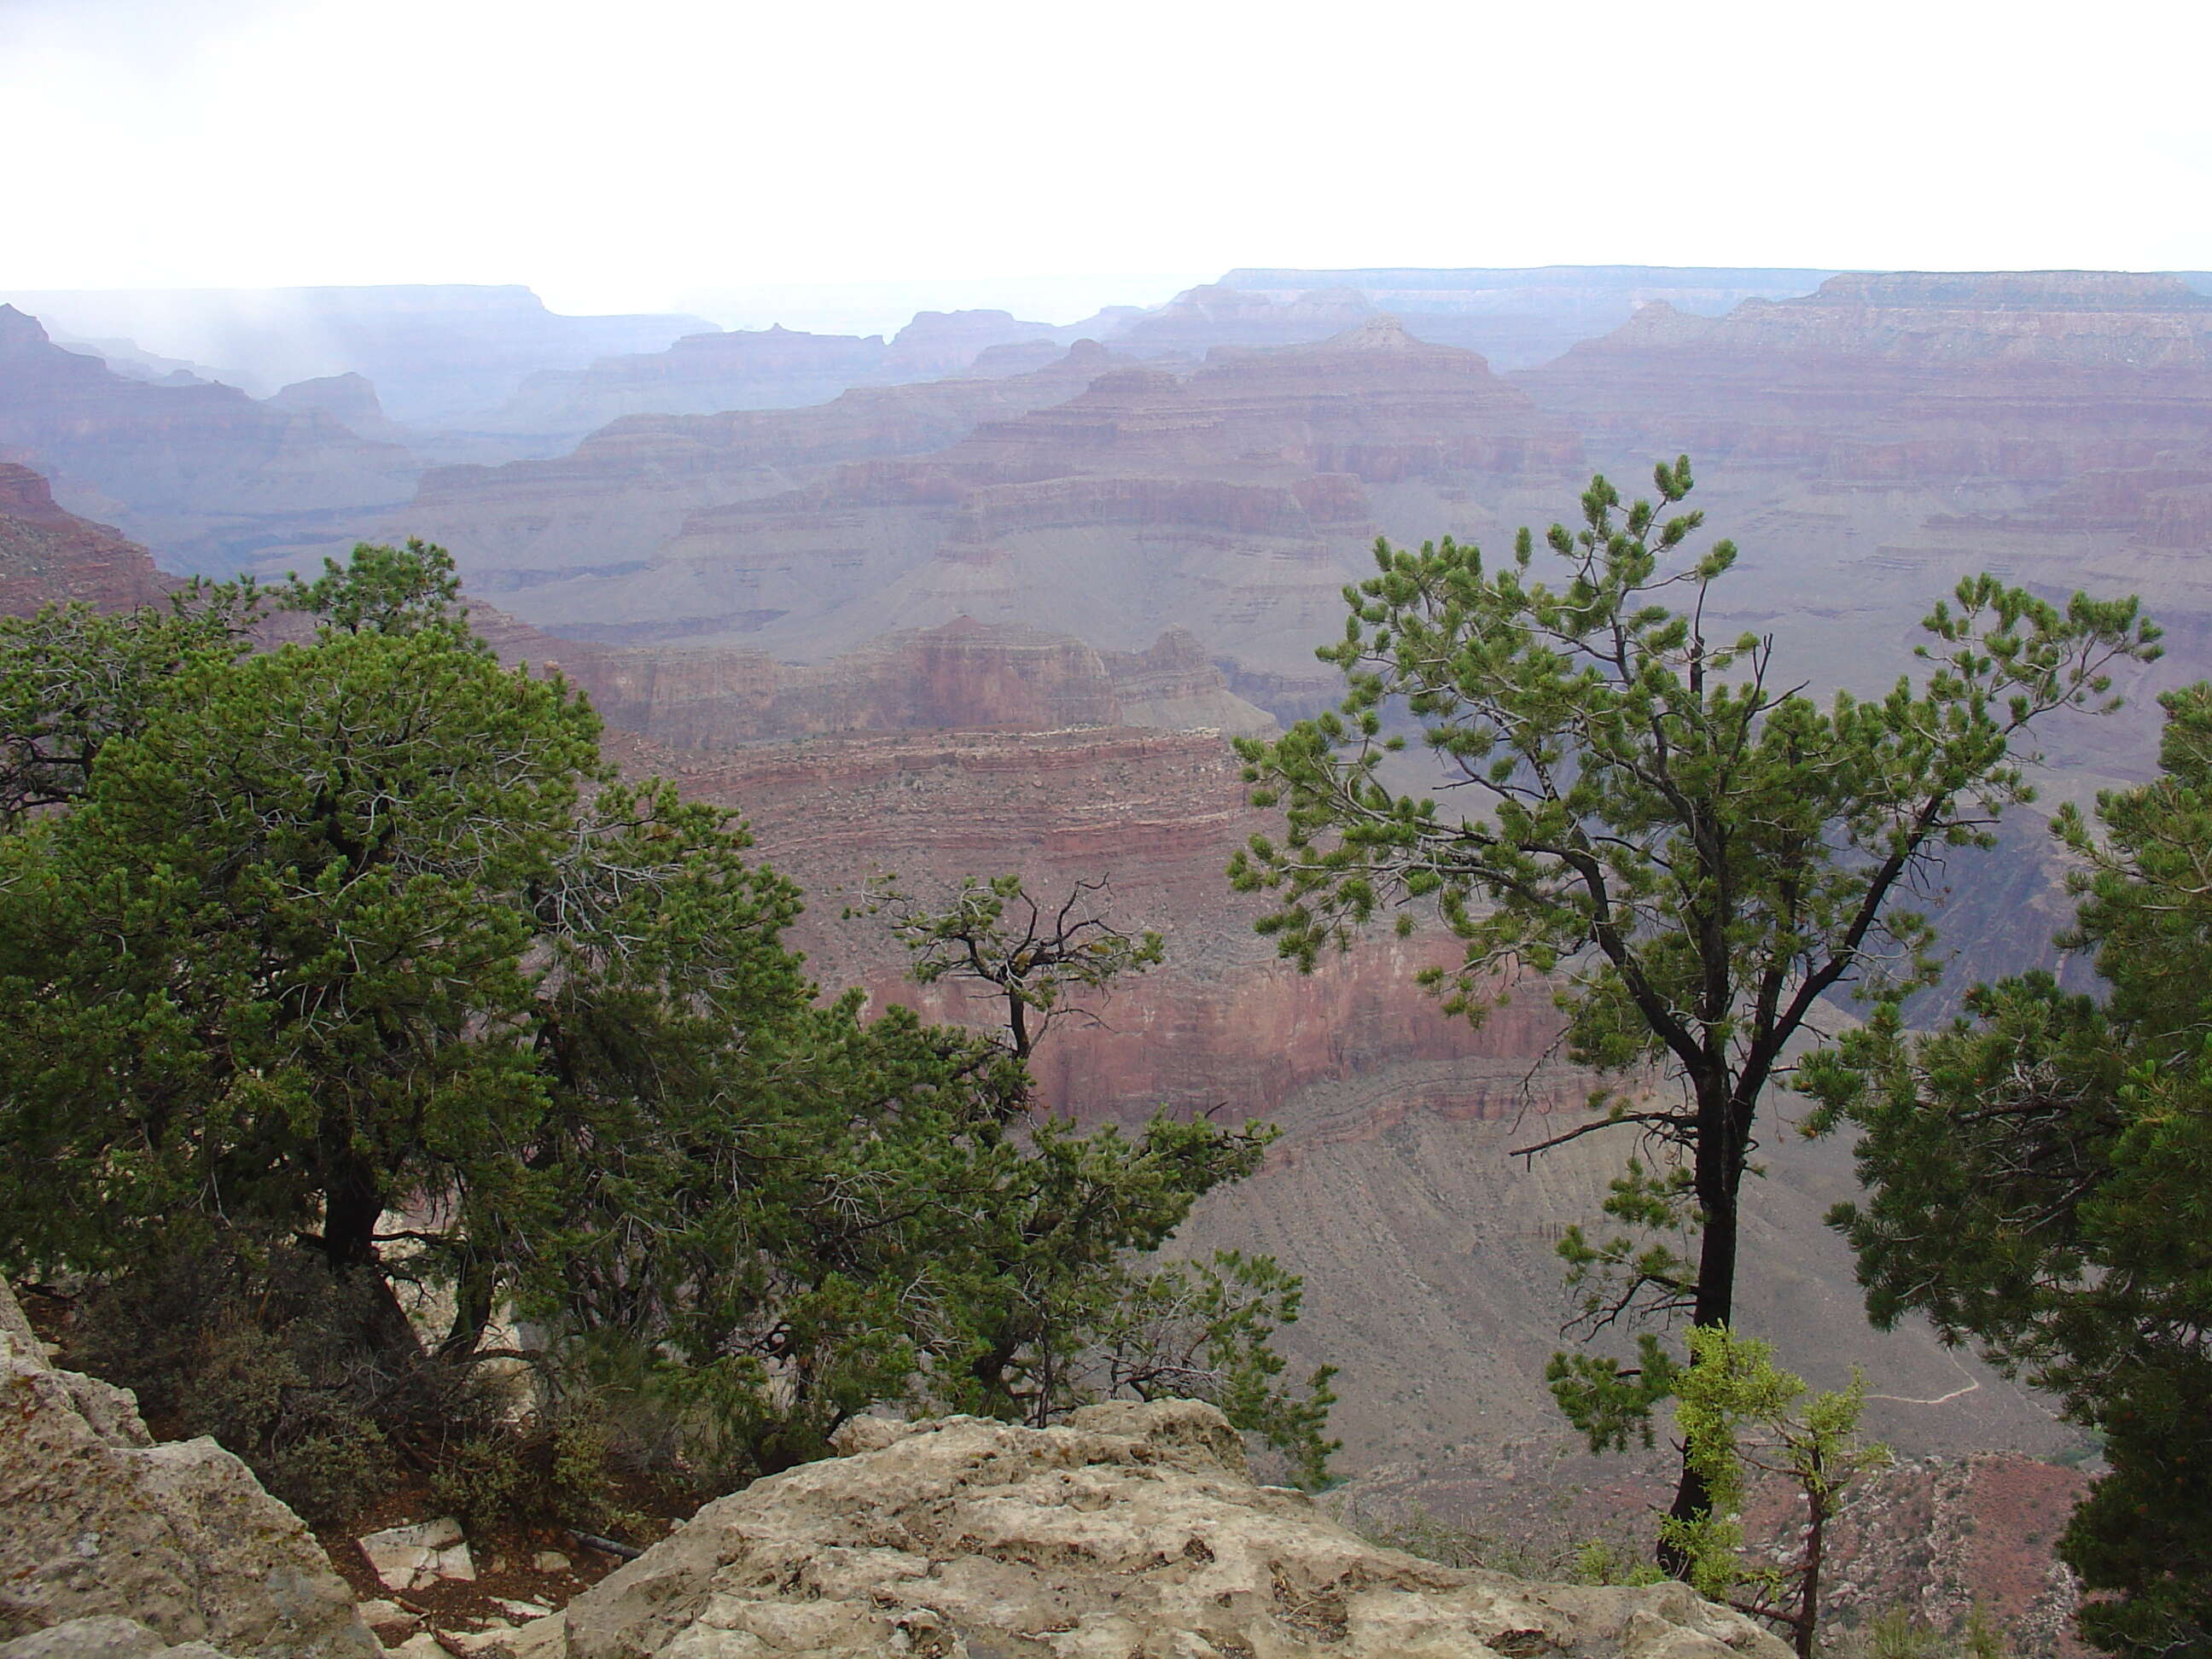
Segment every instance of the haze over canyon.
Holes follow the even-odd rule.
[[[2130,675],[2121,717],[2057,728],[2052,804],[2148,775],[2157,738],[2154,695],[2212,666],[2212,274],[1557,266],[1521,270],[1237,270],[1170,300],[1053,324],[989,309],[922,313],[889,337],[720,327],[690,315],[559,316],[519,287],[0,293],[0,608],[20,616],[57,599],[126,609],[195,574],[309,573],[357,542],[425,538],[454,554],[478,628],[504,658],[565,674],[590,693],[624,766],[744,813],[762,855],[809,893],[799,934],[817,978],[956,1018],[985,1017],[944,985],[918,990],[880,923],[841,913],[884,872],[920,887],[1013,870],[1048,890],[1104,878],[1118,919],[1164,934],[1167,962],[1039,1052],[1042,1097],[1087,1120],[1139,1121],[1154,1109],[1269,1117],[1285,1130],[1259,1176],[1208,1200],[1182,1243],[1267,1249],[1308,1283],[1293,1349],[1340,1365],[1342,1469],[1373,1490],[1427,1500],[1568,1457],[1540,1378],[1562,1310],[1554,1245],[1563,1224],[1595,1213],[1611,1164],[1579,1151],[1526,1167],[1506,1154],[1580,1107],[1591,1082],[1554,1056],[1558,1018],[1540,982],[1480,1030],[1442,1015],[1413,981],[1449,945],[1376,936],[1307,977],[1277,959],[1222,869],[1270,817],[1249,805],[1228,736],[1271,733],[1340,696],[1342,677],[1317,661],[1380,536],[1411,544],[1449,535],[1504,555],[1516,526],[1565,518],[1593,471],[1636,492],[1656,462],[1689,453],[1710,526],[1743,548],[1713,626],[1767,635],[1815,690],[1879,690],[1910,662],[1920,615],[1964,574],[1989,568],[2043,595],[2138,592],[2167,636],[2166,661]],[[1911,1325],[1875,1334],[1822,1211],[1850,1190],[1847,1149],[1775,1129],[1749,1227],[1763,1268],[1747,1317],[1818,1382],[1866,1368],[1873,1428],[1906,1453],[2060,1452],[2075,1440],[2040,1401]],[[2027,816],[1994,854],[1959,854],[1930,899],[1958,986],[2055,956],[2067,905],[2041,824]]]

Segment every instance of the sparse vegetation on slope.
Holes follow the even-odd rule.
[[[441,551],[373,548],[276,598],[318,618],[312,641],[249,652],[267,598],[238,587],[195,590],[174,611],[101,620],[69,611],[0,625],[0,719],[15,767],[12,831],[0,839],[0,1264],[87,1276],[121,1336],[115,1360],[324,1513],[392,1460],[447,1472],[499,1461],[501,1429],[525,1376],[543,1416],[607,1389],[662,1417],[665,1443],[714,1486],[818,1456],[838,1425],[875,1406],[955,1398],[977,1410],[1048,1418],[1086,1398],[1046,1357],[1106,1339],[1127,1258],[1159,1245],[1199,1194],[1255,1167],[1265,1133],[1158,1116],[1136,1132],[1078,1130],[1033,1110],[1021,1066],[988,1040],[894,1010],[865,1019],[856,994],[823,1002],[779,936],[800,908],[793,885],[745,860],[743,827],[661,782],[622,783],[599,758],[597,717],[565,683],[503,668],[470,632]],[[178,1314],[168,1351],[128,1339],[156,1327],[147,1298]],[[1295,1285],[1272,1286],[1276,1318],[1295,1313]]]

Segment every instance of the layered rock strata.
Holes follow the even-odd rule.
[[[581,369],[545,371],[532,376],[501,410],[466,422],[469,432],[527,438],[537,453],[548,453],[624,416],[641,414],[682,415],[795,407],[827,403],[852,387],[928,380],[966,374],[981,353],[993,348],[1051,343],[1049,325],[1020,321],[1002,311],[921,313],[894,337],[824,335],[775,328],[690,335],[657,353],[606,358]]]
[[[156,601],[177,586],[175,580],[159,570],[146,550],[107,526],[91,522],[57,507],[46,478],[27,467],[0,461],[0,615],[30,616],[47,605],[83,602],[104,611],[126,610]]]
[[[447,544],[461,561],[473,592],[532,619],[574,615],[613,623],[645,607],[605,597],[607,581],[645,572],[694,514],[784,493],[843,464],[927,453],[957,442],[979,425],[1072,397],[1116,361],[1099,345],[1084,342],[1030,374],[852,390],[820,406],[692,416],[638,416],[615,422],[557,459],[433,469],[405,510],[361,521],[356,532],[382,540],[416,532]],[[675,593],[653,611],[684,621],[696,635],[755,611],[708,588]],[[835,582],[880,558],[862,526],[848,525],[834,568],[812,574]],[[671,571],[645,585],[657,591],[686,573]],[[582,583],[573,607],[562,584]]]
[[[586,691],[600,713],[618,727],[684,750],[725,750],[765,740],[849,732],[963,729],[1047,730],[1074,726],[1148,726],[1170,729],[1216,728],[1243,735],[1275,730],[1269,716],[1232,694],[1188,634],[1172,630],[1144,652],[1103,653],[1074,637],[958,619],[939,629],[900,630],[822,665],[782,664],[762,651],[611,646],[549,635],[496,612],[479,610],[472,621],[503,658],[564,674]]]
[[[420,469],[406,450],[360,438],[321,412],[295,412],[258,402],[235,388],[217,384],[155,385],[118,376],[100,360],[53,346],[36,319],[0,304],[0,453],[44,472],[70,506],[109,518],[179,568],[228,568],[253,546],[341,514],[406,499]]]
[[[617,422],[562,460],[433,473],[404,522],[452,545],[477,592],[538,627],[621,644],[755,645],[787,661],[820,661],[901,629],[972,619],[1072,635],[1109,653],[1146,650],[1168,628],[1188,629],[1206,656],[1299,708],[1324,688],[1311,648],[1340,629],[1342,586],[1364,569],[1374,534],[1486,530],[1528,499],[1551,504],[1573,480],[1580,444],[1469,353],[1418,343],[1388,319],[1373,319],[1323,345],[1218,353],[1195,373],[1120,366],[1092,346],[1033,374],[849,394],[818,410]]]

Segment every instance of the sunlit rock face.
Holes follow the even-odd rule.
[[[297,1516],[264,1492],[246,1465],[209,1437],[156,1443],[147,1431],[131,1392],[52,1365],[4,1280],[0,1279],[0,1642],[27,1641],[26,1651],[70,1659],[120,1654],[143,1659],[191,1644],[195,1659],[378,1659],[382,1650],[357,1613],[352,1594]]]
[[[229,568],[264,542],[342,514],[405,499],[420,469],[411,454],[398,445],[365,441],[320,412],[296,412],[258,402],[235,388],[217,384],[157,385],[118,376],[100,359],[54,346],[36,318],[0,304],[0,451],[46,474],[67,505],[113,520],[178,568]]]

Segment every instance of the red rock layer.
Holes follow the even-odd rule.
[[[55,506],[46,479],[27,467],[0,461],[0,615],[30,616],[47,605],[82,602],[105,611],[127,610],[157,601],[178,584],[158,569],[146,551],[111,527],[82,519]]]
[[[1170,633],[1144,653],[1103,653],[1073,637],[960,620],[934,629],[899,631],[819,665],[784,664],[759,651],[608,646],[550,636],[498,612],[478,609],[472,620],[503,658],[562,673],[582,687],[610,724],[678,749],[720,750],[774,738],[856,732],[979,729],[1048,731],[1066,726],[1137,725],[1177,728],[1214,727],[1240,732],[1273,729],[1263,713],[1229,694],[1220,674],[1187,634]]]
[[[1085,1116],[1143,1117],[1158,1105],[1265,1115],[1307,1083],[1351,1079],[1395,1060],[1540,1053],[1554,1022],[1542,998],[1531,999],[1480,1033],[1439,1014],[1413,978],[1437,953],[1382,941],[1310,977],[1279,962],[1249,925],[1263,906],[1231,891],[1223,872],[1231,853],[1264,823],[1244,802],[1237,760],[1219,735],[1109,729],[1022,734],[918,733],[770,745],[716,758],[634,751],[645,765],[671,766],[686,796],[738,807],[750,823],[761,857],[801,882],[812,903],[799,938],[825,984],[863,983],[878,999],[912,1003],[945,1018],[988,1018],[951,982],[923,989],[903,981],[904,959],[878,921],[839,914],[873,873],[892,871],[923,896],[963,876],[1020,870],[1046,892],[1111,872],[1113,915],[1126,926],[1158,927],[1168,936],[1168,965],[1121,988],[1100,1008],[1103,1025],[1070,1024],[1054,1031],[1036,1069],[1048,1100]]]

